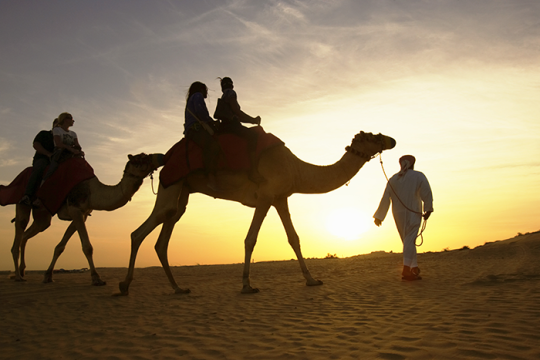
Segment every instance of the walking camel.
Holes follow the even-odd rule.
[[[93,250],[85,224],[87,218],[93,210],[101,210],[112,211],[124,206],[141,186],[144,178],[161,165],[162,154],[141,154],[133,156],[128,154],[129,160],[125,167],[123,176],[120,182],[114,186],[102,184],[96,177],[83,181],[73,188],[67,196],[66,200],[57,213],[58,219],[71,221],[62,239],[55,248],[52,261],[44,276],[44,283],[52,282],[52,275],[55,264],[73,234],[77,231],[81,240],[83,251],[88,261],[91,272],[92,284],[98,286],[106,284],[97,273],[93,261]],[[52,215],[42,206],[31,209],[28,205],[16,204],[15,231],[15,239],[11,250],[15,266],[14,281],[24,281],[25,259],[25,249],[27,241],[50,226]],[[34,219],[31,226],[25,231],[30,219],[31,211]]]
[[[158,225],[163,224],[155,249],[168,279],[177,294],[190,293],[190,289],[183,289],[178,286],[171,272],[167,254],[169,241],[174,227],[185,211],[190,193],[202,193],[212,197],[240,202],[244,205],[255,208],[253,219],[245,240],[245,255],[243,275],[243,286],[241,293],[257,293],[259,289],[251,287],[249,275],[252,254],[261,225],[270,207],[275,206],[286,232],[289,242],[297,257],[307,286],[321,285],[322,281],[312,278],[301,253],[299,238],[292,224],[287,198],[294,193],[312,194],[329,192],[338,188],[349,181],[373,155],[394,147],[396,143],[394,139],[383,135],[360,132],[354,138],[351,145],[346,148],[346,152],[337,163],[327,166],[317,166],[299,160],[285,145],[276,146],[262,153],[258,165],[258,171],[266,180],[258,185],[249,180],[247,172],[219,171],[217,175],[221,191],[215,192],[208,187],[206,177],[200,172],[191,174],[167,188],[160,184],[154,208],[148,219],[131,234],[132,244],[128,272],[124,281],[119,283],[120,295],[129,295],[129,286],[133,279],[135,262],[138,250],[144,240]]]

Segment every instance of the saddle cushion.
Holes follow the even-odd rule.
[[[43,184],[39,189],[36,195],[41,201],[47,210],[53,215],[55,215],[62,205],[70,191],[78,184],[81,182],[89,179],[95,177],[93,169],[84,158],[71,158],[62,162],[54,173]]]
[[[55,215],[62,205],[70,191],[79,183],[95,176],[93,169],[84,159],[78,158],[70,158],[59,164],[59,166],[50,178],[45,181],[36,194],[51,215]],[[13,204],[17,204],[24,195],[26,187],[31,175],[32,167],[28,167],[19,174],[8,186],[0,185],[0,205],[4,206]]]
[[[8,185],[0,185],[0,205],[4,206],[18,203],[24,195],[26,188],[26,186],[30,178],[32,170],[32,167],[29,167],[24,170]]]
[[[177,143],[165,154],[164,161],[164,166],[160,173],[160,182],[165,188],[173,184],[194,171],[201,170],[204,168],[201,148],[191,140],[183,139]],[[218,169],[241,170],[247,170],[250,166],[250,161],[247,149],[247,141],[244,139],[234,134],[218,134],[218,140],[225,156],[221,156],[218,165]],[[257,160],[264,151],[275,146],[285,144],[278,138],[270,133],[266,133],[260,126],[256,126],[249,129],[258,133],[258,138],[255,156]]]

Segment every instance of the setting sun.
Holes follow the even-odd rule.
[[[368,230],[370,216],[369,218],[359,210],[352,208],[339,208],[331,211],[326,219],[326,230],[333,235],[342,239],[351,241],[353,240],[357,240],[361,234]]]

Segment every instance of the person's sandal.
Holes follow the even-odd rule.
[[[419,276],[420,272],[420,269],[417,267],[413,267],[415,268],[411,268],[410,273],[407,275],[402,277],[402,280],[411,281],[422,280],[422,277]]]

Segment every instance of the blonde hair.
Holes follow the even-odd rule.
[[[57,120],[57,125],[59,126],[63,125],[64,121],[67,119],[73,119],[72,115],[70,113],[64,112],[60,114],[56,120]]]

